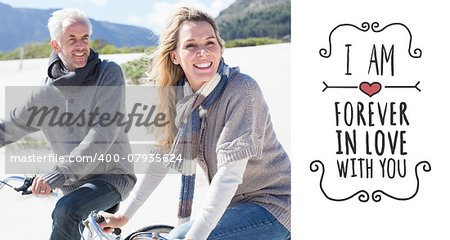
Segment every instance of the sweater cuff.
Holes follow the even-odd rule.
[[[217,153],[217,161],[218,167],[220,167],[224,164],[231,162],[234,162],[239,160],[246,159],[256,158],[262,154],[257,154],[262,152],[262,150],[254,147],[248,146],[244,147],[242,147],[237,149],[229,150],[218,150]]]
[[[62,187],[65,181],[66,180],[64,175],[57,170],[55,170],[47,174],[41,175],[40,178],[42,179],[53,189]]]

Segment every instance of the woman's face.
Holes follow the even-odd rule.
[[[196,91],[206,82],[212,79],[217,71],[220,61],[222,52],[213,28],[207,21],[184,21],[181,25],[179,30],[178,41],[176,48],[170,55],[173,63],[181,66],[193,90]]]

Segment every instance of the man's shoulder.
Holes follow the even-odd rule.
[[[100,64],[100,68],[104,71],[122,71],[122,67],[121,69],[120,65],[113,61],[106,60],[102,60]]]
[[[124,81],[124,76],[122,68],[116,63],[112,61],[105,60],[101,60],[99,72],[100,70],[98,82],[101,82],[101,85],[123,85]]]

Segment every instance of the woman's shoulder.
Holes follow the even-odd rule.
[[[240,72],[240,71],[239,67],[232,67],[234,68],[230,68],[229,81],[227,85],[227,90],[234,95],[239,93],[248,94],[259,94],[261,91],[259,86],[256,80],[252,77],[244,73]]]

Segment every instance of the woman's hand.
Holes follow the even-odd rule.
[[[112,233],[114,230],[114,228],[119,228],[126,224],[129,220],[127,217],[121,215],[108,213],[103,211],[100,211],[99,214],[105,218],[105,222],[99,223],[100,230],[101,228],[103,232]]]

